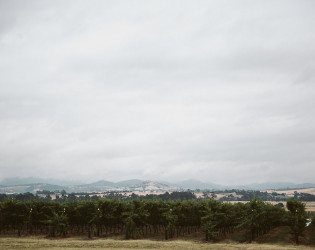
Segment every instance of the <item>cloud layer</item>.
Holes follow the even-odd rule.
[[[88,180],[108,179],[113,181],[132,178],[174,180],[192,178],[224,184],[234,184],[271,181],[313,182],[315,177],[315,72],[315,5],[313,1],[265,1],[73,1],[0,1],[0,178],[16,176],[32,176]]]

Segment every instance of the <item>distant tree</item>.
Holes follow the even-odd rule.
[[[36,198],[32,193],[26,192],[28,193],[18,194],[16,195],[15,198],[17,201],[22,201],[22,202],[26,201],[30,201],[35,199]]]
[[[279,203],[274,206],[276,206],[284,208],[284,204],[283,203]]]
[[[50,201],[52,199],[49,193],[48,193],[45,198],[45,201]]]

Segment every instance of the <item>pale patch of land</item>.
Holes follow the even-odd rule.
[[[292,197],[294,196],[294,192],[302,193],[306,193],[310,194],[315,195],[315,187],[311,188],[297,189],[281,190],[265,190],[270,193],[275,192],[279,194],[282,194],[283,193],[287,195],[288,196]]]
[[[159,241],[149,240],[128,240],[106,239],[95,239],[89,240],[82,238],[47,239],[42,237],[24,237],[20,238],[12,237],[0,237],[0,249],[57,249],[89,249],[93,248],[112,249],[128,249],[132,248],[139,249],[150,249],[154,248],[159,249],[224,249],[228,250],[243,249],[269,249],[273,250],[280,249],[315,249],[307,246],[281,245],[277,244],[260,244],[256,243],[248,244],[239,244],[234,242],[228,243],[209,243],[193,241],[183,240]]]
[[[144,196],[153,194],[156,195],[160,195],[165,193],[166,192],[158,191],[136,191],[132,192],[124,192],[123,194],[127,196],[131,196],[133,193],[140,196]]]
[[[234,192],[218,193],[215,191],[209,193],[208,192],[207,197],[205,197],[204,192],[194,192],[194,193],[197,199],[198,198],[212,198],[211,196],[213,193],[215,199],[218,200],[222,198],[231,196],[235,198],[239,198],[243,197],[240,195],[238,195]]]
[[[306,204],[306,211],[315,211],[315,202],[302,202]]]

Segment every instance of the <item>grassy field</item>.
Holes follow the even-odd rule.
[[[163,234],[159,235],[147,235],[146,238],[137,240],[125,240],[124,235],[113,235],[109,237],[100,237],[89,239],[85,236],[75,236],[64,238],[48,238],[44,236],[24,236],[20,237],[12,236],[0,236],[0,249],[68,249],[89,249],[93,248],[98,249],[128,249],[132,248],[137,249],[255,249],[315,249],[315,227],[308,227],[305,233],[305,237],[300,238],[301,245],[297,246],[293,243],[293,239],[290,233],[290,228],[286,226],[283,226],[272,229],[270,232],[255,239],[253,243],[246,243],[245,230],[237,231],[219,239],[218,243],[205,242],[203,232],[197,232],[174,239],[165,241]]]
[[[239,244],[234,242],[208,243],[198,241],[182,240],[163,241],[145,240],[131,240],[107,239],[94,239],[88,240],[85,238],[73,238],[49,239],[42,237],[23,237],[19,238],[15,237],[0,237],[0,249],[68,249],[66,250],[75,249],[89,249],[93,248],[114,249],[128,249],[132,248],[139,249],[212,249],[283,249],[315,249],[307,246],[296,246],[288,244],[266,244],[253,243],[251,244]]]

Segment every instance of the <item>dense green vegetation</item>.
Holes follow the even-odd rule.
[[[31,200],[23,202],[8,199],[0,203],[0,233],[5,234],[29,235],[36,234],[47,234],[51,237],[60,236],[85,234],[89,237],[116,234],[125,234],[126,239],[133,238],[141,238],[147,235],[163,235],[165,240],[198,231],[203,231],[206,240],[215,241],[235,231],[246,231],[246,241],[251,242],[261,235],[265,234],[275,227],[286,225],[291,226],[292,233],[297,241],[305,228],[305,222],[306,216],[304,204],[298,201],[288,201],[288,212],[283,208],[255,199],[245,204],[241,203],[233,204],[220,202],[213,200],[207,200],[197,201],[193,200],[185,201],[140,200],[126,201],[120,201],[116,199],[100,199],[96,201],[72,201],[64,202]]]
[[[197,198],[193,191],[188,191],[166,192],[162,194],[153,194],[139,195],[132,193],[131,195],[125,192],[117,191],[113,191],[101,193],[67,193],[64,190],[60,191],[51,191],[45,190],[41,191],[37,191],[35,195],[31,193],[17,194],[0,194],[0,202],[2,202],[6,199],[14,199],[20,201],[31,201],[33,200],[50,201],[54,196],[54,200],[58,202],[79,201],[84,201],[91,200],[96,201],[100,199],[116,199],[124,201],[129,201],[138,199],[141,200],[146,200],[159,199],[165,201],[174,200],[172,201],[182,200],[203,200],[216,199],[218,194],[223,194],[225,195],[217,200],[222,201],[248,201],[257,198],[263,201],[276,201],[280,202],[288,200],[290,198],[283,193],[277,193],[275,192],[269,193],[265,191],[239,190],[231,189],[233,190],[215,191],[205,191],[201,197]],[[315,195],[295,192],[293,199],[301,201],[315,201]]]

